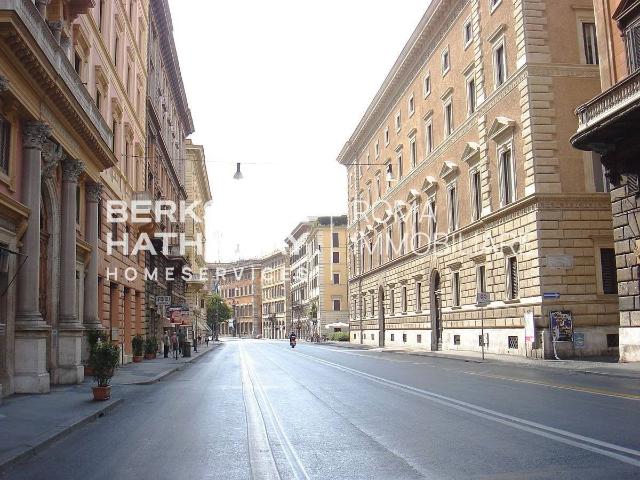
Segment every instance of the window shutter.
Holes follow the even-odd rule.
[[[617,277],[615,255],[614,249],[606,248],[600,249],[603,293],[608,294],[618,294]]]

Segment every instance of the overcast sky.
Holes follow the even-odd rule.
[[[207,213],[207,239],[206,260],[213,261],[260,256],[282,246],[284,239],[299,222],[310,216],[347,214],[346,172],[336,159],[428,5],[429,0],[326,0],[319,2],[296,0],[170,0],[175,36],[183,78],[196,130],[191,139],[204,145],[214,203]],[[235,162],[242,162],[243,181],[234,181]]]

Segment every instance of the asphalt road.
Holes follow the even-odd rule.
[[[243,340],[229,342],[190,367],[153,386],[124,387],[125,402],[103,418],[76,431],[7,474],[10,479],[236,479],[518,479],[617,479],[640,478],[640,385],[636,380],[531,368],[301,344],[292,351],[285,342]]]

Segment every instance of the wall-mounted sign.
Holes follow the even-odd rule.
[[[544,292],[543,294],[543,298],[546,299],[559,299],[560,297],[560,293],[556,292]]]
[[[549,255],[546,257],[547,261],[547,267],[554,268],[562,268],[569,269],[574,267],[574,257],[570,255]]]
[[[562,311],[554,311],[550,312],[550,329],[553,341],[558,342],[573,342],[573,324],[571,311],[564,310]]]
[[[167,305],[165,306],[167,306],[171,304],[171,296],[156,296],[156,300],[155,301],[157,306]]]
[[[574,347],[580,349],[584,348],[585,344],[585,342],[584,333],[580,332],[577,332],[573,334]]]

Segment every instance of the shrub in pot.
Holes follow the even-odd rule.
[[[119,364],[120,356],[119,347],[108,342],[98,341],[94,347],[92,355],[90,359],[90,366],[93,370],[93,375],[96,385],[92,387],[94,400],[106,400],[110,398],[111,389],[110,382]]]
[[[155,359],[156,357],[158,343],[156,337],[149,337],[145,340],[144,349],[144,354],[145,352],[144,359]]]
[[[84,367],[85,377],[93,376],[93,372],[90,364],[91,358],[93,354],[93,350],[99,341],[107,341],[109,340],[107,332],[105,330],[91,329],[86,332],[89,354],[87,363]]]
[[[138,334],[132,340],[133,362],[137,363],[141,362],[143,358],[144,342],[144,338]]]

